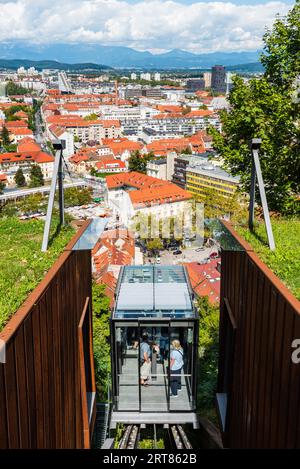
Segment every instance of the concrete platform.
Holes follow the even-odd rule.
[[[113,412],[111,417],[110,428],[115,430],[117,423],[132,424],[192,424],[194,429],[198,429],[199,425],[198,418],[196,414],[192,412],[188,413],[159,412],[158,413],[138,412]]]

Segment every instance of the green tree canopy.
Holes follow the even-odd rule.
[[[297,199],[300,188],[300,99],[295,84],[300,74],[300,0],[297,0],[294,7],[285,18],[277,19],[272,29],[267,32],[264,37],[264,53],[261,60],[266,69],[263,77],[251,79],[247,84],[239,77],[233,77],[233,88],[229,96],[230,109],[221,112],[222,128],[222,134],[211,128],[215,148],[223,158],[227,169],[235,175],[240,175],[243,188],[249,192],[251,157],[249,143],[252,138],[262,138],[262,144],[260,159],[270,209],[286,214],[300,213],[299,203]]]
[[[2,144],[4,147],[10,145],[9,131],[8,130],[4,125],[1,132],[1,138]]]
[[[89,188],[84,188],[70,187],[72,188],[67,188],[64,192],[65,202],[65,206],[79,206],[86,205],[90,203],[91,203],[93,197],[92,194],[92,190]]]
[[[133,151],[128,161],[129,166],[129,171],[135,171],[146,174],[147,170],[147,163],[150,161],[155,159],[155,156],[153,152],[151,152],[147,154],[142,155],[139,151]]]
[[[30,172],[30,187],[39,187],[44,185],[44,179],[42,171],[39,165],[33,165]]]
[[[15,182],[18,187],[24,187],[26,184],[26,182],[24,174],[21,168],[19,168],[16,173],[14,178]]]
[[[157,238],[150,240],[147,243],[147,247],[148,251],[155,252],[159,251],[159,250],[163,249],[163,244],[161,239]]]
[[[4,190],[6,185],[5,184],[4,182],[0,181],[0,194],[2,194]]]

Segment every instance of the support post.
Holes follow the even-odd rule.
[[[259,151],[261,144],[261,139],[252,139],[251,143],[252,157],[251,185],[250,199],[249,216],[249,228],[253,230],[254,218],[255,190],[256,180],[257,179],[263,211],[267,234],[270,250],[275,250],[275,244],[267,201],[264,184],[259,157]]]
[[[48,203],[46,219],[43,237],[42,248],[42,252],[46,252],[48,249],[49,237],[55,196],[56,186],[58,180],[59,182],[59,195],[60,217],[60,225],[64,224],[64,207],[63,184],[62,154],[64,146],[64,141],[53,141],[53,146],[56,151],[55,161],[50,191]]]
[[[59,206],[60,220],[60,224],[62,227],[65,223],[64,208],[64,193],[63,184],[64,174],[63,169],[62,150],[60,153],[60,159],[58,173],[58,178],[59,198]]]

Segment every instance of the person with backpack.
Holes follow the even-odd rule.
[[[172,344],[172,348],[170,356],[170,381],[171,393],[172,391],[171,397],[177,397],[179,392],[181,391],[181,374],[184,363],[183,358],[183,350],[179,341],[180,340],[173,340]]]

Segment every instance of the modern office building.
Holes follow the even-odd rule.
[[[211,87],[213,91],[221,93],[225,93],[226,91],[226,70],[224,66],[217,65],[213,67],[212,68]]]
[[[227,198],[233,195],[238,187],[239,181],[239,177],[234,177],[224,170],[207,162],[202,165],[187,166],[186,171],[186,189],[197,198],[204,198],[208,191],[213,191],[217,194]]]
[[[196,405],[198,337],[198,316],[193,304],[193,295],[187,272],[183,266],[144,266],[124,266],[120,273],[116,293],[115,307],[111,319],[111,342],[113,389],[113,405],[111,423],[113,429],[117,423],[155,423],[159,424],[176,423],[190,423],[197,427]],[[181,376],[181,391],[176,399],[172,398],[170,390],[172,375],[170,371],[170,350],[174,339],[179,340],[183,350],[184,366]],[[148,342],[151,348],[151,367],[152,385],[148,387],[142,386],[140,373],[141,349],[138,345],[144,334],[148,334]]]

